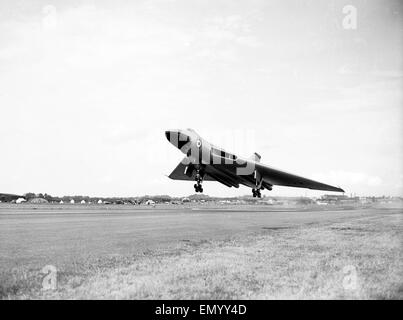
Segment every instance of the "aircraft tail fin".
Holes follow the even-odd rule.
[[[261,156],[257,153],[256,152],[249,158],[255,161],[256,162],[260,162]]]

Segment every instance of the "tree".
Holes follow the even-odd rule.
[[[28,200],[32,199],[36,197],[35,193],[29,192],[27,193],[25,193],[24,196],[26,199],[27,200]]]

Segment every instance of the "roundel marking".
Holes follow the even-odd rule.
[[[196,142],[196,145],[199,149],[201,147],[201,143],[202,144],[200,139],[199,138]]]

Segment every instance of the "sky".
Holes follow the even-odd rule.
[[[265,164],[343,188],[347,194],[403,196],[402,112],[403,102],[403,4],[399,1],[298,1],[158,0],[136,1],[21,1],[1,0],[0,9],[0,193],[46,192],[52,195],[133,196],[151,194],[187,195],[194,193],[192,182],[174,181],[166,178],[184,156],[165,139],[164,130],[178,128],[193,128],[205,139],[245,158],[257,151]],[[218,183],[205,182],[204,193],[215,196],[232,196],[252,193],[246,187],[228,188]],[[280,196],[315,196],[327,193],[297,188],[275,187],[267,195]]]

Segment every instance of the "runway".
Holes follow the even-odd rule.
[[[352,210],[315,210],[278,209],[267,206],[202,206],[198,207],[182,206],[156,206],[155,208],[143,206],[68,206],[46,205],[32,206],[26,205],[20,206],[4,205],[0,206],[0,265],[3,270],[21,266],[38,267],[48,264],[61,266],[71,262],[115,255],[129,255],[155,249],[171,248],[184,242],[195,242],[236,238],[276,228],[294,228],[310,224],[325,224],[385,214],[400,213],[401,210],[358,209]]]

